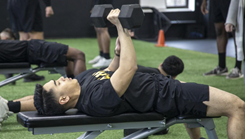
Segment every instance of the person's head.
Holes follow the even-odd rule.
[[[7,28],[3,30],[0,34],[0,40],[16,40],[16,37],[14,33],[11,29]]]
[[[166,76],[169,75],[173,77],[171,78],[176,78],[177,75],[183,72],[184,68],[184,64],[182,60],[179,58],[173,55],[168,57],[162,62],[164,63],[160,64],[158,68],[162,74]]]
[[[46,115],[57,115],[62,114],[67,110],[74,107],[78,98],[80,94],[80,86],[77,80],[76,79],[66,78],[61,77],[57,80],[52,80],[48,82],[43,86],[39,84],[36,85],[34,96],[34,104],[39,114]]]

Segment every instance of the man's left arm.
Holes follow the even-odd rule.
[[[116,71],[118,69],[120,60],[120,50],[121,48],[119,38],[117,38],[116,43],[115,51],[115,55],[112,61],[108,67],[108,68],[105,69],[105,71]]]

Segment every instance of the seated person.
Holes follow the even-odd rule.
[[[16,37],[14,33],[11,29],[7,28],[3,30],[0,34],[0,40],[16,40]],[[33,75],[29,75],[29,76],[24,78],[24,82],[39,81],[41,81],[45,79],[45,77],[43,76],[39,76],[35,74],[31,74]],[[12,74],[5,74],[5,77],[8,78],[12,77],[14,75]],[[13,85],[15,85],[15,82],[12,82]]]
[[[154,111],[170,118],[181,115],[208,116],[224,116],[228,117],[228,121],[227,128],[228,138],[245,139],[245,102],[238,97],[232,94],[207,85],[192,83],[182,83],[179,81],[165,76],[161,74],[153,74],[136,72],[137,68],[136,56],[133,44],[127,30],[122,27],[118,18],[120,10],[116,9],[111,11],[107,18],[112,23],[117,27],[120,44],[115,47],[117,56],[116,55],[108,68],[102,71],[95,69],[87,70],[76,76],[76,79],[66,78],[61,77],[57,80],[52,80],[48,82],[43,86],[38,84],[36,86],[34,97],[34,106],[30,105],[35,111],[35,107],[39,113],[45,115],[55,115],[64,113],[67,109],[75,108],[91,116],[111,116],[127,112],[137,112],[141,113]]]
[[[173,55],[168,57],[157,67],[159,68],[146,67],[139,65],[138,64],[138,68],[136,72],[150,73],[163,74],[165,76],[170,76],[174,79],[176,78],[178,74],[182,73],[184,69],[184,64],[182,60],[176,56]]]
[[[67,76],[72,78],[82,72],[86,70],[85,59],[85,54],[81,51],[63,44],[52,42],[47,42],[43,40],[17,41],[19,40],[0,40],[0,63],[2,63],[27,62],[31,64],[36,64],[45,63],[52,64],[54,63],[62,65],[67,65],[67,61],[72,61],[74,64],[74,68],[70,66],[66,68],[66,72]]]
[[[12,33],[12,30],[8,28],[4,29],[0,34],[0,40],[16,40],[16,36],[15,35],[13,31]]]

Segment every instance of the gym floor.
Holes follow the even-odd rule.
[[[183,49],[196,51],[208,53],[215,54],[219,53],[217,51],[216,39],[202,39],[200,40],[174,40],[168,41],[166,40],[165,44],[166,46],[178,48]],[[235,57],[235,53],[234,42],[232,38],[231,37],[228,41],[226,55],[230,57]]]

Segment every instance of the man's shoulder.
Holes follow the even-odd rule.
[[[138,65],[137,73],[138,72],[149,73],[153,73],[158,74],[161,72],[156,68],[148,67],[143,67],[145,66]]]

